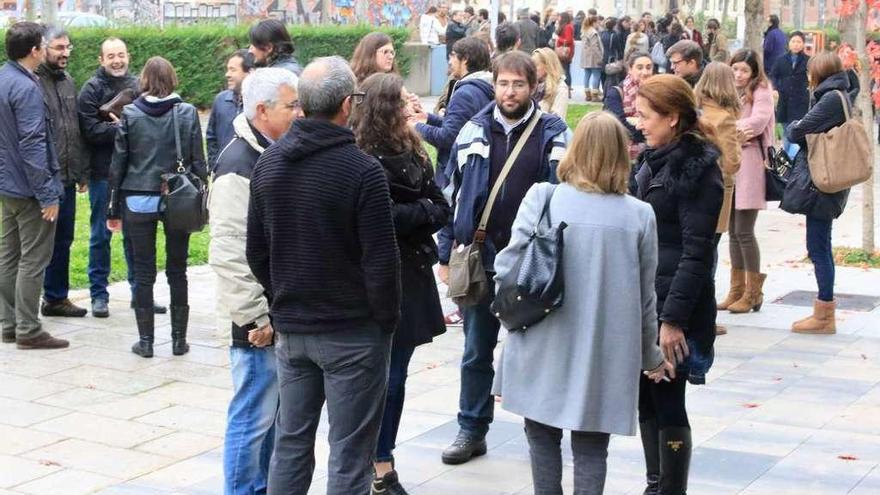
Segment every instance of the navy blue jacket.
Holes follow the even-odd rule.
[[[792,64],[790,51],[777,60],[770,73],[770,78],[774,87],[779,92],[779,100],[777,106],[777,122],[786,123],[801,119],[808,111],[810,97],[807,78],[807,65],[809,61],[809,57],[802,53],[796,55],[796,62]]]
[[[241,103],[241,98],[235,95],[232,90],[227,89],[219,93],[215,98],[212,106],[206,131],[206,139],[209,171],[213,171],[219,154],[232,140],[235,136],[233,121],[242,110]]]
[[[469,74],[456,83],[448,103],[445,118],[429,113],[427,124],[420,123],[416,125],[416,129],[425,141],[437,148],[437,164],[441,169],[449,160],[450,150],[462,127],[473,117],[494,100],[494,88],[492,84],[492,74],[486,70]]]
[[[777,60],[784,55],[787,49],[787,45],[788,41],[786,36],[782,30],[777,27],[768,30],[765,34],[765,38],[763,43],[764,67],[765,72],[769,74],[775,65]]]
[[[41,88],[35,75],[16,62],[8,61],[0,70],[0,122],[4,123],[0,128],[0,195],[15,198],[36,198],[42,208],[58,204],[62,193],[58,161],[52,142],[51,127]]]

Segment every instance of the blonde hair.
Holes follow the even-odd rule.
[[[712,62],[706,66],[701,77],[694,90],[698,107],[702,107],[704,100],[711,100],[723,108],[732,111],[738,115],[741,106],[735,84],[734,74],[731,66],[721,62]]]
[[[631,168],[629,153],[630,138],[627,131],[614,115],[604,111],[589,113],[582,118],[574,132],[574,136],[566,154],[558,166],[557,174],[560,181],[565,182],[582,191],[610,194],[626,194]]]
[[[543,100],[551,105],[555,100],[558,88],[563,80],[563,69],[558,57],[554,51],[547,47],[535,49],[532,54],[532,59],[536,65],[540,63],[544,67],[546,74]]]

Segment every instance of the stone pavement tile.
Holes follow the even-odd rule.
[[[876,467],[866,476],[858,484],[848,495],[875,495],[880,492],[880,467]]]
[[[460,366],[456,363],[439,366],[429,369],[425,369],[409,374],[407,381],[407,385],[413,382],[424,383],[434,386],[441,386],[453,384],[457,386],[460,379]]]
[[[139,444],[173,433],[170,429],[136,422],[93,415],[80,412],[75,412],[68,415],[46,421],[32,426],[35,430],[62,435],[121,448],[131,448]]]
[[[773,329],[743,326],[736,324],[727,325],[728,331],[728,335],[720,336],[716,339],[716,350],[720,351],[733,350],[741,350],[760,351],[769,349],[787,337],[788,333]],[[724,312],[718,312],[719,316]]]
[[[125,352],[137,339],[137,333],[135,323],[132,315],[130,322],[120,323],[114,327],[116,331],[109,330],[108,328],[96,328],[97,324],[93,327],[80,329],[65,335],[66,339],[70,340],[72,347],[61,351],[55,351],[55,353],[73,350],[77,347],[84,346],[96,347],[114,351]],[[156,343],[160,344],[170,339],[170,337],[163,333],[156,332],[155,339]],[[127,331],[118,331],[122,328],[131,329]]]
[[[777,381],[757,382],[753,380],[730,379],[726,376],[722,376],[708,383],[708,388],[714,391],[726,393],[733,393],[745,397],[750,397],[758,401],[765,400],[777,396],[787,389],[781,380]],[[712,371],[714,371],[713,365]]]
[[[781,457],[755,453],[712,448],[700,446],[694,449],[690,474],[691,478],[696,483],[701,482],[712,485],[734,490],[734,493],[743,489],[778,463]]]
[[[187,432],[176,432],[169,435],[138,445],[136,449],[140,451],[161,455],[178,459],[185,459],[223,446],[223,438],[218,436],[210,436]]]
[[[69,469],[65,469],[51,474],[45,477],[17,486],[16,490],[24,493],[36,495],[84,495],[93,493],[98,490],[121,481],[121,480],[93,473]]]
[[[822,403],[830,403],[840,405],[848,405],[855,402],[874,387],[872,383],[863,381],[811,375],[804,378],[794,384],[787,387],[778,397],[785,400],[804,401]]]
[[[457,383],[443,386],[433,387],[428,391],[417,395],[413,392],[407,391],[406,409],[409,410],[434,413],[452,416],[456,416],[459,408],[459,386]]]
[[[838,356],[828,361],[821,367],[812,372],[810,376],[817,376],[855,380],[865,381],[874,384],[880,383],[880,366],[874,362],[859,358],[840,357]]]
[[[170,380],[159,377],[147,375],[143,370],[136,373],[127,372],[89,365],[83,365],[74,369],[50,375],[45,378],[62,383],[88,388],[94,388],[122,394],[134,394],[163,385]]]
[[[63,440],[65,437],[59,435],[37,431],[32,428],[23,428],[4,425],[0,425],[0,453],[1,454],[15,455]]]
[[[173,382],[144,392],[135,396],[136,398],[161,403],[184,405],[226,413],[232,395],[230,375],[228,388],[220,388],[184,382]]]
[[[55,353],[51,356],[53,360],[75,364],[94,365],[121,371],[137,371],[157,364],[163,360],[161,358],[145,359],[132,353],[128,348],[111,349],[89,345],[83,345]]]
[[[691,387],[691,392],[687,394],[686,398],[688,414],[716,418],[730,422],[738,420],[749,412],[745,405],[754,403],[756,396],[750,393],[729,392],[722,390],[715,390],[708,386]]]
[[[395,468],[399,474],[402,484],[407,487],[420,485],[440,475],[453,469],[454,467],[442,463],[440,458],[442,449],[438,447],[428,447],[404,443],[399,445],[394,449],[395,463]]]
[[[803,451],[799,449],[783,459],[748,487],[743,493],[750,495],[764,494],[789,495],[835,495],[846,494],[860,482],[876,464],[867,462],[842,460],[813,451]]]
[[[441,451],[451,444],[455,438],[459,430],[459,425],[453,417],[450,421],[406,442],[411,445],[440,448]],[[490,450],[518,436],[523,435],[523,428],[522,423],[513,423],[502,421],[494,421],[491,425],[488,433],[486,437],[487,446]]]
[[[214,475],[192,485],[187,488],[187,495],[217,495],[223,493],[225,480],[222,473],[218,473],[215,469]]]
[[[0,373],[36,378],[74,367],[75,364],[56,361],[48,357],[29,355],[22,353],[4,353],[0,355]]]
[[[797,449],[801,452],[815,453],[826,459],[834,461],[852,459],[867,463],[880,464],[880,444],[877,440],[877,436],[826,429],[815,431],[815,433]]]
[[[516,463],[509,461],[503,464],[493,463],[489,460],[478,458],[444,473],[410,490],[411,495],[448,495],[458,493],[478,493],[482,495],[507,495],[521,490],[531,484],[530,464],[526,463]],[[476,469],[480,465],[484,469]]]
[[[848,345],[837,354],[838,357],[843,357],[858,358],[866,360],[876,366],[880,364],[880,339],[876,338],[860,338]]]
[[[36,460],[22,458],[4,455],[0,455],[0,483],[0,488],[10,488],[35,479],[41,478],[61,469],[61,467],[47,463],[43,463]]]
[[[718,311],[717,323],[726,326],[735,325],[756,328],[789,331],[792,323],[793,322],[804,317],[809,313],[808,309],[800,307],[779,305],[770,303],[772,298],[765,295],[765,302],[762,311],[743,314],[734,314],[724,311]]]
[[[0,373],[0,397],[22,400],[32,400],[47,396],[58,392],[72,388],[72,386],[64,383],[56,383],[52,378],[42,379],[38,379],[19,376],[4,373]]]
[[[223,388],[229,387],[231,382],[230,370],[222,367],[205,365],[179,360],[170,360],[142,370],[142,373],[146,375],[164,378],[169,381],[174,380],[205,385],[214,387]]]
[[[193,342],[189,342],[189,334],[188,341],[190,344],[190,351],[183,356],[173,356],[170,343],[166,343],[159,346],[155,346],[154,350],[157,356],[168,356],[178,360],[213,366],[224,367],[229,366],[229,350],[228,346],[219,348],[211,346],[211,347]]]
[[[72,468],[122,479],[128,479],[155,471],[171,463],[172,459],[167,457],[108,446],[76,439],[71,439],[29,452],[23,456],[29,459],[50,461],[57,463],[66,468]]]
[[[425,433],[454,419],[450,416],[423,412],[405,409],[402,417],[397,436],[397,443],[400,444]]]
[[[120,394],[92,388],[74,387],[67,390],[43,397],[34,401],[40,404],[72,409],[90,406],[102,401],[114,400],[118,400],[127,396]]]
[[[209,435],[222,436],[226,426],[226,415],[217,412],[180,405],[170,407],[135,419],[138,422]]]
[[[174,489],[188,492],[188,487],[201,482],[216,475],[218,469],[222,464],[222,456],[218,453],[206,453],[201,455],[172,464],[133,480],[137,485],[164,490]]]
[[[90,405],[76,407],[77,410],[87,413],[127,420],[133,419],[166,408],[171,404],[137,397],[125,396],[119,397],[109,397],[103,398]]]
[[[778,397],[759,404],[745,415],[743,419],[760,422],[809,428],[820,428],[843,412],[846,406],[833,404],[813,402],[788,400]]]
[[[880,385],[875,385],[873,388],[861,396],[856,402],[856,404],[863,405],[880,405]]]
[[[775,347],[780,350],[785,350],[836,355],[856,341],[860,340],[860,337],[836,334],[834,335],[801,335],[792,333]]]
[[[153,487],[147,487],[139,485],[134,482],[127,482],[125,483],[109,487],[94,493],[97,495],[181,495],[181,492],[176,490],[159,490]]]
[[[729,426],[711,438],[700,444],[700,448],[706,448],[760,454],[769,456],[784,457],[793,451],[806,441],[816,430],[812,429],[742,420]]]
[[[0,424],[22,427],[26,427],[39,422],[70,413],[68,410],[55,407],[42,405],[30,402],[4,398],[0,397]]]

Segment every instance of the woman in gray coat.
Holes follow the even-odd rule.
[[[563,429],[572,430],[576,495],[601,494],[604,488],[609,434],[634,435],[640,370],[656,381],[675,374],[657,344],[657,321],[654,286],[658,252],[655,217],[651,206],[625,194],[630,170],[627,132],[614,116],[603,111],[587,115],[576,128],[573,142],[558,169],[561,185],[537,184],[528,191],[513,225],[510,244],[495,259],[496,282],[512,270],[523,251],[547,201],[551,223],[566,222],[564,259],[565,305],[525,331],[508,334],[496,374],[493,393],[502,397],[502,408],[525,418],[525,430],[529,442],[535,494],[561,494],[562,463],[560,445]]]
[[[599,21],[597,16],[590,16],[585,19],[582,28],[582,36],[583,50],[581,56],[581,66],[585,72],[585,95],[586,101],[602,101],[601,90],[601,74],[603,63],[604,49],[598,31]],[[570,86],[572,81],[567,81]]]

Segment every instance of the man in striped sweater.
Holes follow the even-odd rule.
[[[346,126],[351,109],[364,95],[356,93],[355,77],[341,57],[318,58],[306,68],[299,81],[299,99],[306,118],[295,121],[289,132],[262,155],[252,175],[246,254],[252,272],[271,296],[270,316],[277,336],[276,350],[280,399],[275,450],[269,469],[269,495],[307,495],[314,470],[314,442],[322,407],[326,399],[330,420],[327,495],[369,494],[372,479],[371,464],[376,445],[385,398],[392,333],[398,324],[400,295],[399,262],[386,177],[380,164],[357,148],[353,134]]]

